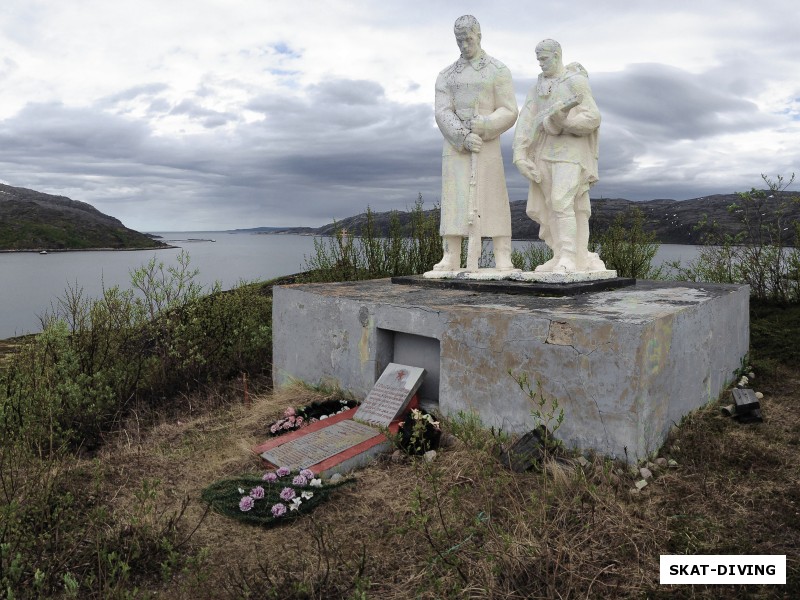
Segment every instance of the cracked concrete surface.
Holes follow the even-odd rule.
[[[487,424],[520,434],[535,427],[529,399],[508,373],[526,373],[545,397],[557,398],[566,415],[557,435],[567,444],[633,460],[647,455],[661,444],[671,424],[688,412],[718,396],[749,347],[748,290],[743,286],[639,281],[632,287],[569,297],[543,297],[394,285],[387,280],[332,284],[313,284],[275,287],[273,304],[274,378],[277,386],[292,379],[333,383],[364,397],[398,348],[394,345],[424,338],[438,345],[439,398],[430,398],[444,415],[473,410]],[[417,356],[412,349],[404,348],[404,356]]]

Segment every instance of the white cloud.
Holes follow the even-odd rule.
[[[563,44],[566,62],[577,60],[587,68],[604,120],[601,132],[601,181],[595,195],[632,198],[689,197],[758,186],[760,172],[790,174],[800,161],[796,140],[800,129],[800,70],[793,3],[775,0],[760,2],[577,2],[544,6],[521,1],[447,3],[412,0],[402,3],[243,0],[229,5],[210,0],[78,0],[68,3],[9,0],[0,14],[0,86],[14,93],[0,95],[0,177],[12,184],[70,196],[89,202],[138,229],[241,227],[250,225],[317,224],[359,212],[368,204],[380,210],[411,205],[420,190],[429,201],[438,199],[441,138],[431,115],[435,74],[458,57],[451,24],[462,13],[475,14],[482,23],[484,48],[512,69],[520,102],[538,73],[532,50],[540,39],[553,36]],[[523,179],[506,166],[512,200],[525,197]]]

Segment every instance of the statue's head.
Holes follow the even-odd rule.
[[[467,60],[471,60],[477,57],[481,50],[480,44],[481,38],[480,24],[474,16],[470,15],[465,15],[458,18],[454,25],[454,31],[457,43],[461,52],[461,56]]]
[[[558,74],[562,68],[562,50],[560,44],[556,41],[552,39],[546,39],[538,43],[535,50],[539,64],[545,76],[552,76]]]

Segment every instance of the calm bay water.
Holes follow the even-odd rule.
[[[229,289],[242,280],[267,279],[302,271],[305,265],[304,256],[313,254],[313,236],[301,236],[233,234],[221,232],[182,232],[178,233],[157,233],[168,243],[179,248],[161,250],[121,251],[55,252],[44,255],[33,253],[0,253],[0,339],[21,334],[35,332],[41,329],[38,318],[65,289],[68,285],[81,287],[89,297],[99,297],[104,286],[129,287],[130,271],[148,262],[153,256],[167,265],[177,264],[176,258],[182,248],[190,254],[191,266],[200,270],[196,281],[209,288],[216,281],[220,281],[224,289]],[[212,239],[216,241],[186,241],[191,238]]]
[[[168,265],[176,263],[176,257],[182,248],[190,254],[192,267],[199,269],[198,282],[208,287],[218,280],[226,290],[243,280],[268,279],[305,270],[305,257],[314,253],[313,236],[233,234],[220,232],[159,233],[165,241],[180,248],[154,251],[111,251],[61,252],[42,255],[35,253],[0,253],[0,339],[40,331],[39,318],[64,291],[67,286],[80,286],[88,297],[99,297],[104,286],[129,287],[129,272],[154,257]],[[675,260],[689,261],[698,254],[695,246],[661,245],[654,263]],[[528,242],[514,242],[515,247],[525,246]],[[216,241],[188,241],[199,238]]]

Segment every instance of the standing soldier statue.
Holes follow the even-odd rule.
[[[481,34],[479,22],[471,14],[456,19],[454,32],[462,56],[439,74],[436,83],[435,115],[437,124],[444,137],[442,161],[441,232],[445,256],[433,267],[434,271],[456,271],[460,268],[462,239],[468,236],[467,271],[477,271],[482,237],[492,237],[496,270],[511,271],[511,227],[509,202],[500,147],[500,135],[512,127],[518,113],[510,72],[505,65],[485,53],[481,48]]]
[[[554,257],[535,271],[573,272],[606,270],[597,254],[588,252],[590,206],[589,189],[598,179],[598,133],[600,114],[591,93],[586,70],[578,63],[563,66],[561,46],[555,40],[547,39],[536,45],[536,56],[542,71],[535,86],[529,92],[516,127],[513,145],[513,163],[530,182],[526,213],[541,226],[539,235],[553,251]]]

